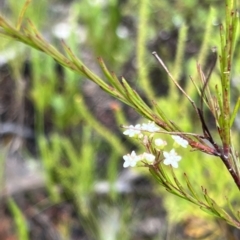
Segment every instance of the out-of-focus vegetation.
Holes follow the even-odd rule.
[[[152,181],[150,185],[154,189],[151,193],[144,189],[145,184],[140,182],[142,193],[136,192],[123,176],[138,174],[148,180],[149,174],[143,169],[136,169],[129,173],[122,168],[122,156],[137,143],[127,141],[122,137],[120,125],[128,122],[132,124],[142,120],[127,107],[101,92],[99,88],[83,77],[61,67],[52,59],[41,53],[8,39],[1,38],[1,48],[0,57],[3,56],[3,66],[8,67],[7,81],[11,81],[12,85],[10,107],[1,113],[1,123],[11,122],[28,127],[34,131],[34,137],[28,140],[22,139],[22,143],[35,142],[29,146],[24,145],[16,150],[30,165],[30,158],[42,166],[36,171],[44,174],[45,179],[43,188],[45,199],[41,198],[42,203],[36,198],[32,204],[36,215],[56,205],[68,202],[75,218],[70,223],[68,213],[54,224],[58,235],[65,239],[150,239],[189,239],[197,234],[208,239],[226,239],[227,226],[222,230],[215,219],[208,219],[211,223],[205,231],[199,233],[196,226],[196,232],[185,231],[174,228],[175,224],[186,225],[210,217],[188,203],[167,193]],[[185,100],[175,91],[166,74],[155,61],[150,53],[156,50],[191,97],[197,99],[196,91],[189,77],[197,78],[196,62],[202,64],[204,71],[208,72],[212,59],[212,46],[218,47],[219,37],[219,24],[224,12],[223,1],[151,1],[147,0],[135,1],[100,0],[66,1],[37,1],[33,0],[26,14],[49,41],[58,44],[62,38],[79,58],[84,60],[85,64],[96,72],[99,72],[96,58],[100,55],[114,72],[125,77],[144,96],[154,97],[165,111],[169,118],[175,120],[186,132],[199,131],[201,126],[196,123],[196,118]],[[232,203],[238,203],[238,191],[221,162],[197,152],[191,153],[185,151],[180,166],[181,170],[175,173],[181,178],[183,172],[187,172],[189,177],[201,191],[201,186],[206,187],[218,204],[227,207],[226,195]],[[11,199],[7,205],[15,220],[16,233],[20,239],[29,239],[30,235],[22,217],[17,196],[15,202]],[[12,22],[17,22],[17,17],[25,1],[8,0],[0,12]],[[161,218],[162,209],[167,209],[167,215],[156,230],[151,234],[148,225],[148,231],[137,233],[150,217]],[[146,205],[144,210],[139,203],[147,195],[164,204]],[[239,96],[238,81],[238,64],[237,59],[235,63],[236,72],[233,76],[236,95]],[[74,237],[74,229],[83,230],[88,237]],[[233,139],[239,142],[238,125],[233,133]],[[210,80],[218,79],[218,65]],[[0,83],[3,90],[7,83],[3,74]],[[23,215],[30,209],[22,208]],[[135,207],[140,209],[135,215]],[[150,215],[154,210],[157,214]]]

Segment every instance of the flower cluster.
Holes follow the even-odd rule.
[[[155,159],[155,156],[153,154],[144,152],[144,153],[140,155],[136,155],[135,151],[131,151],[133,152],[130,154],[124,155],[123,158],[125,162],[124,161],[123,167],[125,167],[125,168],[130,166],[131,167],[137,166],[135,165],[140,161],[144,161],[144,160],[149,163],[153,163]]]
[[[136,126],[131,125],[127,127],[125,125],[126,130],[122,133],[131,137],[138,137],[146,148],[148,152],[141,153],[143,154],[138,155],[133,151],[129,154],[123,156],[124,161],[123,168],[131,167],[135,167],[139,162],[143,162],[149,164],[154,164],[154,162],[162,162],[166,165],[170,165],[175,168],[178,168],[178,162],[183,158],[178,155],[174,148],[169,151],[162,151],[167,144],[168,143],[160,138],[154,138],[154,134],[161,129],[157,126],[156,126],[154,122],[150,122],[141,124],[134,125]],[[188,145],[188,141],[181,137],[177,135],[173,135],[172,137],[175,142],[174,146],[176,147],[180,146],[186,149]],[[146,135],[150,132],[150,136]],[[157,160],[155,155],[159,158]],[[155,154],[160,152],[161,154]]]
[[[156,132],[160,130],[160,128],[156,126],[154,122],[148,122],[147,124],[145,123],[141,124],[143,125],[138,124],[134,126],[132,125],[131,125],[127,127],[126,128],[128,129],[123,132],[124,135],[128,135],[130,137],[134,137],[139,136],[142,132],[143,131],[149,132],[152,133]]]

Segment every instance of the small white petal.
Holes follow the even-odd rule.
[[[130,137],[134,137],[135,135],[139,135],[141,133],[140,128],[140,124],[139,124],[135,126],[131,125],[128,127],[128,129],[123,132],[124,135],[128,135]]]
[[[168,145],[167,144],[167,142],[159,138],[157,140],[156,138],[154,142],[157,147],[161,149],[165,147],[164,146]]]
[[[125,168],[129,167],[129,164],[126,160],[123,165],[124,169]]]
[[[149,153],[143,153],[143,158],[148,162],[153,163],[155,159],[155,156],[153,154]]]
[[[138,124],[133,127],[137,130],[141,130],[141,126],[142,125]]]
[[[150,120],[146,125],[145,123],[143,124],[142,125],[141,129],[145,131],[151,132],[155,132],[159,130],[160,128],[156,126],[154,122],[150,122]]]
[[[185,148],[187,148],[188,144],[188,141],[179,136],[172,136],[172,137],[177,144]]]
[[[170,155],[169,153],[164,151],[163,154],[166,159],[168,159]]]
[[[166,165],[170,165],[171,164],[171,160],[167,158],[162,162]]]
[[[172,167],[177,168],[178,168],[178,162],[172,162],[171,165]]]
[[[179,167],[178,166],[178,161],[180,161],[182,157],[178,155],[177,154],[173,148],[170,152],[165,152],[164,150],[163,154],[165,158],[163,162],[166,165],[171,165],[175,168]]]
[[[136,155],[135,151],[132,151],[131,155],[129,154],[123,156],[124,161],[125,161],[123,165],[124,168],[131,166],[132,167],[136,166],[137,162],[141,160],[139,156]]]

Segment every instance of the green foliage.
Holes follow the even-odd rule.
[[[113,0],[103,4],[102,5],[101,1],[84,1],[80,2],[76,1],[72,7],[73,14],[77,16],[78,21],[85,26],[87,26],[86,30],[87,34],[87,45],[89,46],[96,56],[106,56],[106,60],[113,62],[113,68],[116,61],[116,67],[120,66],[118,62],[122,63],[125,61],[124,54],[127,54],[130,50],[129,42],[119,33],[122,29],[121,22],[121,10],[118,1]],[[88,10],[91,9],[91,11]]]
[[[78,149],[75,149],[70,140],[64,137],[60,137],[59,135],[54,135],[50,137],[50,141],[48,144],[47,140],[42,137],[39,142],[41,153],[43,157],[46,174],[46,178],[52,177],[57,178],[57,180],[64,189],[64,192],[72,194],[77,198],[85,198],[91,193],[93,186],[93,182],[97,179],[94,179],[96,168],[94,163],[95,157],[94,149],[91,146],[93,142],[91,138],[91,131],[85,127],[82,133],[81,146],[78,146]],[[54,188],[55,179],[48,179],[49,183],[47,184],[50,188],[50,192],[52,192],[54,196]],[[53,197],[53,198],[57,200],[57,197]]]
[[[18,239],[21,240],[28,240],[29,238],[28,233],[28,229],[27,222],[23,215],[21,211],[13,199],[9,198],[8,201],[8,205],[9,209],[14,217],[16,227],[18,234]]]
[[[117,33],[121,25],[121,18],[123,14],[127,16],[131,14],[138,16],[136,55],[138,72],[137,88],[146,94],[147,101],[131,87],[128,81],[123,78],[119,79],[115,74],[108,70],[102,59],[98,59],[102,74],[96,74],[82,62],[82,51],[78,49],[78,35],[73,31],[66,43],[62,42],[62,48],[65,53],[46,42],[33,23],[42,28],[44,15],[38,16],[34,7],[29,7],[25,13],[32,21],[20,21],[18,16],[20,7],[11,3],[12,16],[10,20],[13,24],[8,23],[4,17],[0,18],[1,34],[23,43],[40,51],[31,50],[32,83],[30,97],[34,104],[39,148],[45,171],[46,183],[52,202],[61,202],[65,197],[73,199],[77,207],[78,213],[86,219],[86,229],[94,226],[91,234],[100,238],[101,234],[97,222],[97,214],[91,213],[89,202],[92,196],[94,183],[100,180],[96,166],[96,158],[100,146],[107,144],[109,151],[106,179],[112,184],[117,177],[119,163],[123,154],[127,152],[127,147],[123,144],[118,136],[98,121],[87,107],[81,92],[83,79],[87,77],[98,85],[109,94],[135,109],[142,116],[155,122],[167,131],[176,132],[183,129],[187,132],[200,133],[200,124],[194,124],[198,120],[189,109],[190,103],[176,90],[176,86],[168,73],[170,90],[163,96],[156,96],[155,89],[160,88],[161,84],[156,86],[151,83],[150,73],[154,65],[147,48],[147,44],[151,37],[155,37],[157,30],[168,29],[178,29],[178,39],[177,48],[173,55],[166,45],[162,44],[159,49],[167,63],[174,79],[179,83],[184,78],[185,90],[190,97],[196,101],[204,83],[200,84],[195,82],[202,77],[196,66],[196,60],[202,65],[202,69],[210,70],[207,62],[210,54],[210,47],[218,43],[218,28],[212,24],[223,12],[219,7],[210,9],[206,2],[197,7],[199,3],[195,1],[174,1],[151,1],[143,0],[138,6],[138,1],[130,1],[128,5],[119,7],[117,1],[112,1],[104,6],[100,4],[93,4],[89,1],[75,2],[70,9],[71,15],[71,24],[76,27],[78,22],[86,27],[87,34],[84,46],[91,49],[94,55],[101,56],[115,69],[120,70],[122,65],[129,57],[134,46],[134,42],[121,37]],[[197,205],[202,210],[223,219],[233,225],[238,226],[233,217],[239,221],[238,216],[231,217],[224,209],[230,204],[238,199],[238,190],[233,184],[232,180],[219,159],[199,152],[193,153],[184,153],[180,171],[170,171],[162,169],[160,173],[151,168],[151,172],[162,186],[174,195],[164,194],[165,205],[169,210],[171,219],[180,219],[190,213],[195,206],[171,196],[176,195]],[[231,75],[225,75],[228,53],[232,56],[235,43],[226,38],[232,30],[228,26],[232,22],[234,39],[238,36],[236,21],[237,16],[232,20],[227,16],[226,23],[226,29],[221,34],[222,43],[220,68],[224,85],[228,89]],[[232,114],[228,111],[218,116],[217,123],[224,130],[221,138],[226,146],[229,145],[230,138],[229,127],[233,125],[239,106],[238,99]],[[197,55],[185,57],[188,41],[191,37],[193,27],[197,30],[193,40],[202,43]],[[224,103],[230,105],[230,98],[218,89],[216,95],[217,99],[222,111]],[[120,107],[114,110],[118,125],[126,123],[126,117]],[[46,114],[51,120],[52,128],[48,137],[43,136]],[[41,14],[46,12],[47,2],[43,1],[34,1]],[[63,80],[56,72],[56,61],[65,68]],[[198,139],[187,135],[186,137],[194,148]],[[113,199],[117,199],[117,195],[112,186],[110,193]],[[56,186],[60,186],[67,196],[62,196]],[[198,92],[194,85],[189,79],[189,74],[199,88]],[[219,78],[218,73],[214,71],[211,80]],[[233,142],[238,140],[233,131],[232,135]],[[159,82],[166,80],[160,74]],[[183,211],[176,218],[176,211]],[[70,137],[65,132],[74,132]],[[85,124],[79,130],[79,123]],[[190,27],[189,18],[194,22]],[[208,144],[201,142],[206,149]],[[24,1],[18,1],[22,7]],[[93,135],[98,138],[93,142]],[[203,34],[203,26],[207,26]],[[22,66],[14,66],[19,70]],[[19,30],[13,26],[20,26]],[[215,88],[209,85],[210,90]],[[224,196],[228,196],[227,202]],[[225,118],[226,114],[231,117]],[[237,158],[232,161],[238,162]]]

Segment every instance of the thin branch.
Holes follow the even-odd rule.
[[[190,97],[182,88],[177,82],[174,78],[170,72],[167,67],[157,53],[155,51],[153,52],[152,53],[157,60],[161,65],[167,73],[170,78],[177,87],[184,95],[190,102],[194,108],[197,114],[198,114],[198,109],[195,103]]]

